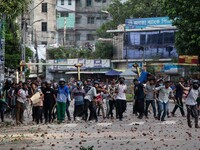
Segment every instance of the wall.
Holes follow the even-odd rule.
[[[54,0],[44,0],[43,4],[44,3],[47,3],[47,12],[42,12],[42,4],[38,5],[41,1],[39,0],[34,0],[31,5],[32,8],[37,7],[31,12],[30,17],[30,26],[34,21],[38,20],[43,19],[43,21],[37,22],[35,22],[32,26],[36,31],[37,38],[37,42],[38,44],[42,44],[42,42],[47,42],[47,46],[49,44],[55,44],[56,42],[56,8],[55,10],[56,5],[56,1]],[[46,32],[42,32],[41,22],[47,22],[47,30]],[[34,36],[34,40],[35,42],[35,38]],[[33,34],[35,35],[34,31]]]

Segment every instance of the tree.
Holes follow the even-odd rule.
[[[20,45],[19,34],[18,35],[19,28],[18,24],[17,24],[13,22],[8,23],[8,21],[5,25],[5,66],[11,69],[17,69],[19,66],[21,58],[21,49]],[[28,48],[26,48],[26,61],[28,61],[28,58],[32,58],[33,54],[33,52]]]
[[[200,35],[199,37],[200,31],[200,17],[199,19],[200,13],[200,1],[198,0],[189,0],[191,1],[185,0],[164,0],[163,6],[164,4],[165,8],[165,11],[168,16],[172,19],[173,25],[175,25],[176,26],[178,30],[175,36],[175,45],[177,49],[179,54],[197,55],[200,56]]]
[[[92,51],[87,49],[83,49],[71,48],[60,47],[58,48],[53,48],[47,49],[47,55],[48,59],[62,59],[77,58],[92,58],[93,54],[93,52]]]
[[[110,21],[102,25],[97,31],[97,35],[100,37],[104,38],[111,37],[111,35],[107,33],[106,34],[106,30],[116,29],[119,24],[125,24],[125,19],[134,18],[139,18],[154,17],[165,16],[165,15],[162,10],[162,0],[129,0],[124,3],[121,3],[121,0],[112,0],[111,4],[110,5],[107,10],[112,18],[112,21]]]
[[[6,20],[5,18],[4,28],[5,44],[5,66],[12,69],[16,69],[20,66],[19,65],[21,59],[21,55],[20,36],[20,29],[18,24],[16,23],[15,22],[17,17],[21,15],[22,13],[26,13],[26,10],[30,0],[1,0],[0,5],[0,16],[5,16]],[[32,57],[32,52],[31,50],[26,48],[26,54],[27,58],[30,57]]]
[[[97,42],[95,45],[96,49],[94,53],[95,58],[110,59],[113,57],[113,53],[114,49],[113,44],[109,42]]]
[[[26,10],[27,7],[31,0],[1,0],[0,5],[0,15],[5,14],[7,17],[8,18],[12,19],[17,17],[25,10]]]

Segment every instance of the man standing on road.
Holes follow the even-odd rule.
[[[135,99],[134,110],[135,112],[133,113],[137,113],[138,111],[139,115],[138,118],[141,119],[143,118],[144,112],[144,98],[145,96],[144,91],[144,87],[142,83],[139,83],[138,79],[135,79],[133,80],[134,84],[134,89]]]
[[[76,121],[76,117],[83,117],[84,111],[84,103],[85,91],[82,87],[82,82],[80,81],[77,82],[77,87],[72,90],[72,99],[74,99],[74,121]]]
[[[28,84],[24,83],[23,82],[22,87],[17,93],[16,109],[16,124],[18,125],[23,124],[23,120],[24,106],[25,101],[27,101],[28,94],[28,90],[27,85]]]
[[[96,104],[95,97],[99,96],[100,94],[101,93],[97,94],[97,89],[99,85],[99,82],[98,81],[94,81],[94,86],[89,89],[91,90],[89,90],[84,98],[84,102],[85,116],[85,121],[87,121],[88,117],[88,107],[90,111],[90,115],[89,120],[92,120],[93,118],[97,121],[96,122],[98,121],[96,110]]]
[[[177,84],[175,88],[176,94],[175,92],[176,103],[174,108],[172,112],[171,113],[172,116],[175,116],[175,111],[176,113],[177,108],[179,108],[182,116],[183,116],[184,118],[185,114],[183,107],[183,103],[182,99],[184,91],[184,86],[183,88],[184,83],[184,79],[185,78],[181,77],[179,79],[179,84]],[[181,82],[182,85],[180,85]]]
[[[55,89],[51,88],[51,83],[52,82],[48,81],[46,83],[46,88],[43,89],[42,92],[44,95],[44,102],[43,106],[44,104],[43,108],[44,112],[45,123],[49,123],[47,122],[51,123],[52,119],[52,111],[56,98],[55,93],[54,95],[54,90]]]
[[[175,100],[173,93],[173,91],[170,87],[170,81],[165,81],[165,85],[164,86],[160,86],[156,88],[155,89],[157,93],[159,90],[159,97],[158,95],[159,105],[158,120],[165,121],[165,116],[166,118],[169,102],[169,97],[173,98]]]
[[[153,79],[150,79],[145,88],[145,93],[146,95],[145,100],[146,104],[145,111],[145,117],[148,118],[148,110],[150,103],[151,105],[153,110],[154,118],[156,118],[156,114],[155,99],[155,92],[154,94],[155,86],[155,79],[151,78]]]
[[[193,112],[193,116],[195,120],[195,128],[199,128],[198,122],[198,118],[197,103],[197,98],[200,97],[200,91],[199,82],[198,80],[194,80],[192,84],[192,85],[191,89],[190,89],[186,99],[187,115],[187,119],[188,125],[191,129],[192,126],[190,116],[191,118],[191,116]],[[182,85],[181,82],[180,85]]]
[[[71,101],[70,94],[68,88],[65,84],[66,82],[64,78],[61,78],[59,81],[58,91],[56,100],[57,102],[57,117],[58,123],[64,122],[65,120],[65,116],[66,106],[67,100]]]
[[[125,112],[126,108],[126,98],[127,86],[124,82],[124,78],[120,78],[119,81],[119,83],[116,87],[116,108],[119,116],[119,120],[122,121],[123,117],[123,113]]]

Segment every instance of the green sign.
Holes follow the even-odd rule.
[[[67,28],[74,28],[75,24],[75,14],[73,13],[69,13],[68,17],[58,17],[57,20],[57,29],[64,29],[64,26],[66,23],[66,29]],[[66,21],[66,22],[65,24],[65,19]]]

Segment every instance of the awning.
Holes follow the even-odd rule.
[[[121,72],[120,76],[138,76],[135,72],[134,73],[132,69],[129,69],[125,70],[122,74]]]
[[[105,75],[112,76],[116,76],[121,74],[122,72],[123,71],[111,70],[107,72],[106,71]]]
[[[81,71],[80,74],[105,74],[107,72],[105,71]],[[77,72],[65,72],[65,74],[77,74]]]
[[[37,74],[31,74],[30,73],[29,78],[37,78]]]

